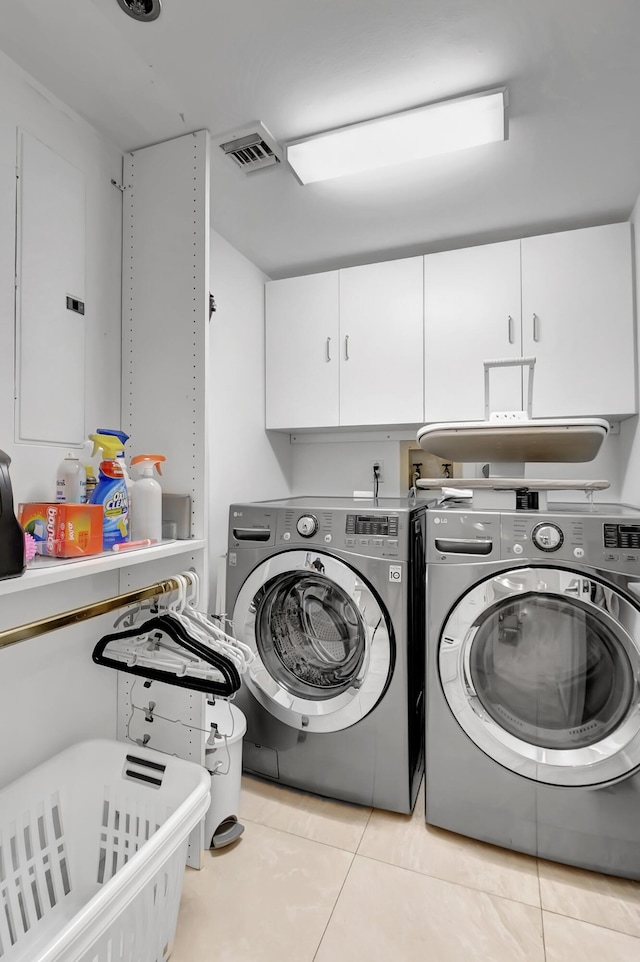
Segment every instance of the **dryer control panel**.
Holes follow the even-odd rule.
[[[444,509],[435,508],[428,511],[428,560],[453,564],[500,560],[545,563],[561,562],[589,566],[606,570],[640,575],[640,510],[621,505],[595,505],[592,512],[588,505],[556,505],[544,511],[474,511],[464,507]]]
[[[507,558],[556,560],[582,564],[613,571],[640,573],[640,511],[637,516],[637,522],[619,520],[607,514],[610,509],[623,511],[623,506],[601,505],[592,513],[585,511],[563,514],[558,511],[539,513],[503,513],[501,519],[502,558]]]
[[[585,520],[581,517],[559,517],[543,512],[502,513],[501,522],[501,530],[502,558],[519,558],[569,561],[582,560],[586,562],[586,556],[592,545],[590,532],[585,527]]]
[[[564,542],[564,535],[561,528],[556,524],[549,522],[544,522],[535,526],[532,531],[531,536],[533,542],[536,547],[546,552],[554,552],[559,550]]]
[[[604,542],[605,548],[624,549],[636,549],[640,550],[640,524],[622,524],[607,523],[603,524]]]

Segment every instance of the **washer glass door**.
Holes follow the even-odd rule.
[[[516,772],[539,781],[561,785],[594,785],[620,778],[640,765],[640,716],[637,680],[640,676],[639,621],[637,609],[611,587],[573,572],[551,568],[520,568],[495,576],[471,589],[453,609],[442,634],[439,655],[440,674],[446,698],[463,729],[492,758]]]
[[[261,658],[271,675],[293,694],[310,699],[325,699],[348,689],[359,675],[367,654],[366,629],[358,608],[352,597],[339,585],[320,573],[294,571],[275,576],[264,588],[256,602],[256,640]]]
[[[237,638],[250,645],[256,657],[245,677],[247,686],[264,707],[276,717],[293,727],[314,731],[337,731],[356,723],[375,707],[387,686],[392,665],[392,645],[387,621],[372,589],[363,578],[342,562],[330,556],[302,551],[291,551],[276,555],[256,568],[245,582],[236,601],[233,618]]]

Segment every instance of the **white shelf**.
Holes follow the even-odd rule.
[[[110,571],[164,558],[192,553],[205,547],[207,543],[203,540],[172,540],[144,548],[135,548],[119,552],[106,552],[98,555],[77,559],[56,559],[40,556],[32,560],[20,577],[0,580],[0,596],[10,594],[30,588],[49,585]]]

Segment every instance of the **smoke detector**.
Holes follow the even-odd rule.
[[[120,7],[132,18],[144,22],[151,22],[159,17],[161,10],[161,0],[117,0]]]
[[[245,173],[251,173],[258,170],[277,165],[281,162],[280,149],[271,134],[261,122],[254,122],[241,129],[217,138],[219,148]]]

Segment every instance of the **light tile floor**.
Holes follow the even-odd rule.
[[[246,827],[243,837],[230,848],[206,854],[203,871],[187,869],[172,962],[385,962],[640,962],[640,883],[608,877],[528,857],[424,825],[424,798],[421,790],[413,816],[403,816],[323,799],[246,776],[243,780],[240,819]]]

